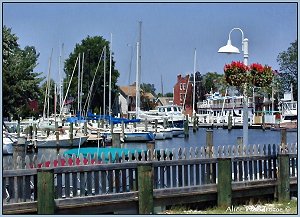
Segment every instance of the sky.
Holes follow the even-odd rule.
[[[119,86],[128,85],[136,80],[136,45],[139,33],[139,21],[142,21],[141,60],[141,83],[155,84],[156,93],[162,92],[162,83],[164,93],[172,92],[177,79],[177,74],[186,75],[194,72],[194,52],[196,48],[196,70],[203,74],[210,72],[223,73],[224,65],[233,61],[243,61],[243,53],[237,54],[221,54],[217,52],[220,47],[226,45],[230,30],[236,27],[242,29],[245,38],[249,39],[249,64],[256,63],[266,64],[279,71],[279,66],[276,60],[279,53],[287,50],[291,43],[297,39],[297,6],[296,2],[284,3],[243,3],[153,3],[40,3],[17,3],[2,3],[3,24],[12,29],[13,33],[19,38],[18,42],[23,49],[27,45],[34,46],[40,54],[35,72],[44,72],[46,77],[52,48],[53,54],[51,64],[51,77],[58,82],[59,55],[63,43],[63,56],[65,60],[75,48],[75,44],[80,42],[88,36],[101,36],[109,41],[112,33],[112,43],[113,57],[120,75],[118,82]],[[242,44],[242,35],[240,31],[236,30],[231,33],[232,44],[241,50]],[[130,62],[132,66],[130,71]]]

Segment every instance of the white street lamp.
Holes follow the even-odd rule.
[[[244,38],[244,34],[242,30],[239,28],[234,28],[230,31],[228,41],[226,46],[221,47],[218,51],[218,53],[237,54],[241,53],[240,52],[238,48],[233,46],[231,43],[231,41],[230,37],[233,30],[239,30],[242,34],[242,49],[244,56],[244,64],[247,65],[248,65],[248,39],[246,38]],[[243,92],[244,91],[243,96],[244,94],[243,107],[243,146],[248,145],[248,100],[246,91],[247,87],[247,83],[245,83]]]

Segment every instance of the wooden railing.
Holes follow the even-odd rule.
[[[80,165],[55,166],[50,163],[47,168],[44,161],[39,167],[31,162],[28,156],[25,161],[27,169],[4,170],[2,179],[3,187],[3,210],[5,214],[30,213],[52,213],[70,214],[79,211],[86,213],[89,206],[90,213],[112,212],[119,210],[126,210],[129,206],[138,209],[140,213],[153,213],[151,206],[145,201],[152,200],[152,206],[156,203],[167,205],[175,203],[185,203],[212,200],[222,197],[224,188],[219,187],[225,180],[220,170],[222,167],[222,173],[227,167],[228,171],[224,174],[229,176],[231,189],[234,197],[244,197],[242,192],[250,190],[246,195],[251,195],[253,189],[260,193],[262,188],[269,188],[268,193],[283,195],[287,192],[280,192],[280,187],[288,184],[297,185],[297,145],[291,145],[283,146],[269,145],[242,147],[237,146],[213,148],[206,147],[198,149],[187,149],[151,151],[126,155],[116,156],[113,163],[111,154],[108,162],[99,162],[96,154],[86,156],[86,165],[83,164],[83,156],[80,157]],[[59,165],[62,158],[68,161],[69,157],[63,157],[58,155],[56,159]],[[231,165],[224,167],[222,159],[227,160]],[[77,158],[74,154],[71,158],[75,162]],[[285,156],[284,161],[277,156]],[[275,185],[279,190],[275,192]],[[52,188],[50,183],[54,184]]]

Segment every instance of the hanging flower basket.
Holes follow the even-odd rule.
[[[250,65],[250,70],[251,80],[254,86],[261,87],[265,87],[271,84],[274,76],[274,73],[271,67],[266,65],[264,66],[258,63],[255,63]]]
[[[249,77],[248,73],[247,73],[249,69],[246,65],[241,62],[237,61],[239,62],[233,62],[230,64],[226,64],[224,68],[225,78],[227,83],[232,86],[240,86],[249,81]]]

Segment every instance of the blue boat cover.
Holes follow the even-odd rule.
[[[128,155],[129,152],[133,154],[134,154],[136,150],[139,154],[144,150],[140,149],[136,149],[120,148],[107,147],[103,148],[91,147],[87,147],[85,148],[77,148],[68,150],[64,152],[64,155],[73,156],[71,155],[75,154],[77,158],[78,156],[79,158],[78,153],[83,155],[84,158],[86,158],[89,153],[91,156],[91,158],[94,158],[94,154],[97,153],[98,157],[99,160],[103,161],[104,160],[100,158],[103,152],[105,157],[104,161],[107,162],[108,162],[108,157],[110,152],[112,156],[112,162],[113,160],[114,162],[116,153],[118,153],[118,157],[122,157],[122,152],[124,152],[125,156],[129,156]]]

